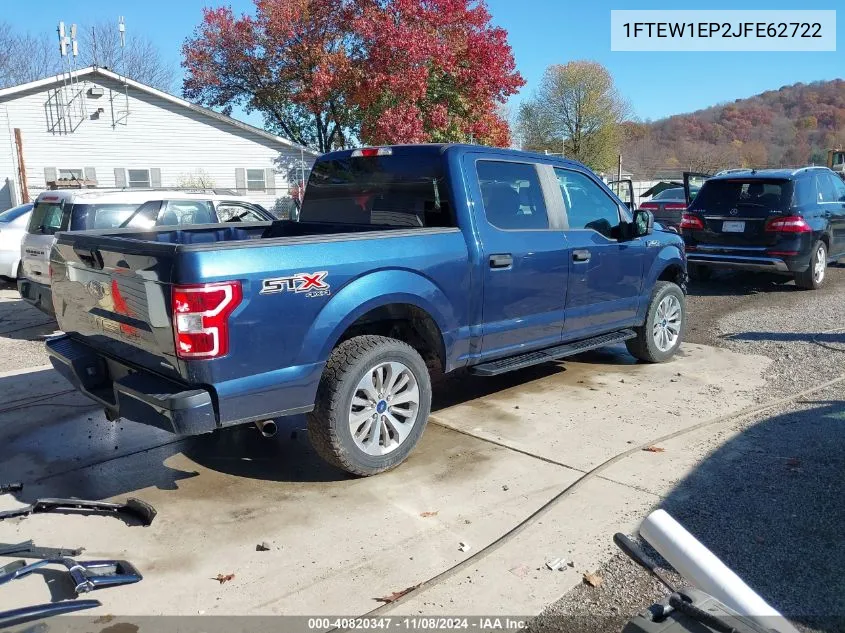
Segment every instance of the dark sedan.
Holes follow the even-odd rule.
[[[655,220],[667,228],[679,229],[683,213],[687,208],[684,189],[681,187],[666,189],[655,195],[650,201],[640,204],[639,208],[653,212]],[[691,192],[693,196],[697,193],[697,188],[692,188]]]

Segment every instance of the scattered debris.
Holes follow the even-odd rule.
[[[509,572],[515,575],[520,578],[525,578],[529,574],[531,570],[529,566],[525,564],[522,564],[510,569]]]
[[[398,600],[413,591],[419,587],[419,583],[418,585],[414,585],[380,598],[375,598],[376,601],[386,603],[392,603]]]
[[[464,523],[468,525],[471,524],[471,520],[467,519],[466,520],[465,518]]]
[[[93,624],[107,624],[114,620],[115,616],[108,614],[101,616],[94,620]]]
[[[567,565],[566,561],[562,558],[559,557],[546,561],[545,565],[548,569],[552,571],[560,571],[564,569]]]
[[[603,578],[597,573],[585,573],[583,576],[583,582],[587,584],[592,587],[597,588],[601,586],[603,582]]]
[[[641,449],[646,452],[659,453],[665,452],[665,448],[656,446],[648,446],[648,447]]]
[[[433,517],[438,515],[440,511],[425,511],[421,513],[420,512],[420,517],[425,518]]]
[[[464,552],[468,552],[471,548],[471,547],[468,543],[461,541],[463,542],[459,542],[459,551]]]
[[[620,379],[619,382],[621,383],[625,383],[624,377],[623,379]]]
[[[670,382],[675,383],[679,381],[675,378],[671,378],[673,379],[670,379]]]
[[[37,500],[31,505],[4,511],[0,511],[0,520],[17,517],[23,517],[31,514],[49,512],[79,514],[107,514],[132,516],[141,521],[143,525],[147,526],[151,524],[157,513],[153,506],[137,498],[130,498],[124,503],[113,503],[75,499],[44,498]]]
[[[509,490],[509,486],[507,485],[503,485],[502,488],[503,491],[507,491]]]
[[[520,408],[517,404],[516,406],[515,404],[514,409],[518,410]]]
[[[0,556],[7,556],[42,559],[50,559],[79,556],[84,550],[84,548],[62,548],[42,547],[34,545],[32,540],[28,540],[17,544],[12,544],[0,543]]]
[[[574,568],[575,564],[574,561],[569,561],[568,563],[567,561],[567,566],[571,568]]]
[[[224,574],[220,573],[212,580],[217,580],[221,585],[225,583],[234,579],[235,575],[234,573]]]
[[[272,549],[270,545],[266,542],[262,542],[256,545],[256,551],[261,552],[269,551]]]

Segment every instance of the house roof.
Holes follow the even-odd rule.
[[[256,127],[217,112],[209,108],[197,105],[181,98],[139,82],[122,76],[106,68],[95,66],[90,66],[70,73],[73,78],[80,78],[98,75],[116,81],[124,83],[132,88],[160,98],[203,115],[228,124],[240,129],[260,136],[274,142],[297,150],[301,150],[310,155],[319,155],[319,153],[309,148],[305,147]],[[56,75],[3,89],[0,89],[0,99],[25,91],[54,85],[62,81],[63,75]]]

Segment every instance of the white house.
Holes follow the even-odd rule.
[[[247,195],[269,209],[283,210],[290,204],[290,188],[306,177],[317,153],[262,130],[99,67],[89,67],[64,76],[60,75],[0,90],[0,211],[34,197],[52,182],[70,181],[100,188],[143,187],[229,189]]]

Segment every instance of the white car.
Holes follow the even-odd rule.
[[[0,214],[0,277],[15,279],[21,276],[21,246],[33,207],[32,202],[7,209]]]
[[[53,314],[53,310],[49,273],[50,252],[55,242],[55,234],[60,231],[85,231],[120,228],[133,228],[137,230],[178,230],[181,226],[241,222],[267,222],[275,219],[267,210],[242,196],[166,190],[56,190],[42,192],[36,199],[20,250],[23,276],[18,279],[18,289],[23,299],[48,314]]]

